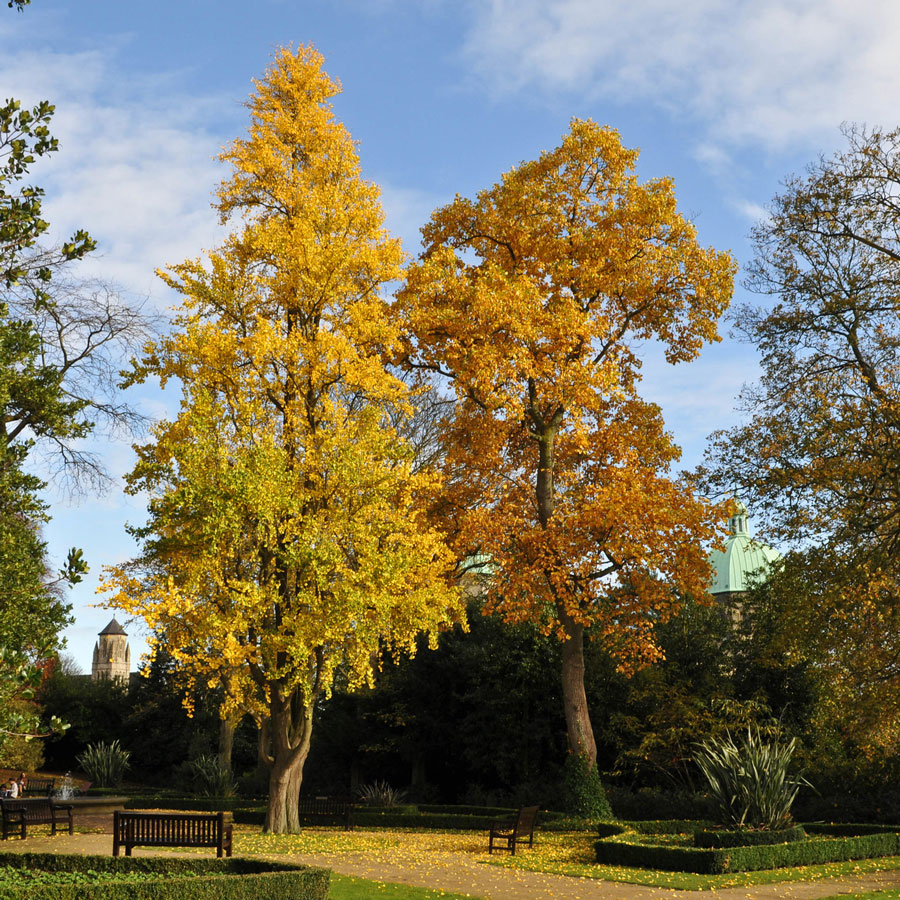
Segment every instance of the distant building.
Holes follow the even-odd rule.
[[[710,592],[724,607],[734,609],[733,605],[748,591],[754,574],[764,575],[781,557],[778,551],[750,537],[747,521],[748,512],[744,504],[737,500],[737,510],[729,521],[729,532],[724,551],[713,551],[709,558],[714,574]]]
[[[91,677],[94,681],[114,679],[128,681],[130,677],[131,662],[130,657],[130,647],[127,641],[127,634],[114,617],[107,626],[99,634],[99,639],[94,648],[92,666]]]

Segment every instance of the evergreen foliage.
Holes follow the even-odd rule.
[[[571,753],[566,757],[564,783],[564,803],[566,812],[572,815],[602,822],[614,819],[597,767],[586,756]]]
[[[789,775],[788,768],[797,745],[796,737],[781,741],[778,734],[766,740],[758,728],[748,728],[744,734],[736,739],[731,734],[699,743],[693,757],[707,780],[710,791],[717,804],[720,824],[731,826],[775,830],[786,829],[791,823],[791,807],[805,778]]]

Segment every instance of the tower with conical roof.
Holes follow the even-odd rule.
[[[748,510],[741,501],[735,498],[737,506],[736,511],[729,521],[729,532],[724,551],[716,550],[710,554],[709,561],[713,569],[713,579],[710,591],[717,600],[728,607],[748,591],[754,574],[765,574],[781,557],[778,551],[750,537],[747,521]]]
[[[127,641],[127,634],[114,617],[106,627],[101,631],[93,652],[92,671],[91,675],[93,681],[117,679],[127,681],[130,676],[130,647]]]

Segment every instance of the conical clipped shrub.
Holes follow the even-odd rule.
[[[591,763],[586,756],[569,753],[566,759],[564,774],[564,795],[565,811],[572,815],[591,819],[595,821],[611,821],[614,817],[596,765]]]
[[[797,745],[796,738],[784,741],[777,736],[768,740],[762,736],[758,727],[753,726],[737,740],[730,734],[698,744],[692,757],[706,778],[717,809],[720,824],[733,827],[774,830],[787,828],[792,823],[791,808],[801,785],[809,783],[802,776],[788,774],[789,764]]]

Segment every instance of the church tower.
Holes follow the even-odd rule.
[[[127,641],[127,634],[114,617],[107,626],[99,634],[99,639],[94,648],[91,674],[94,681],[115,679],[128,682],[131,667],[130,658],[130,647]]]

